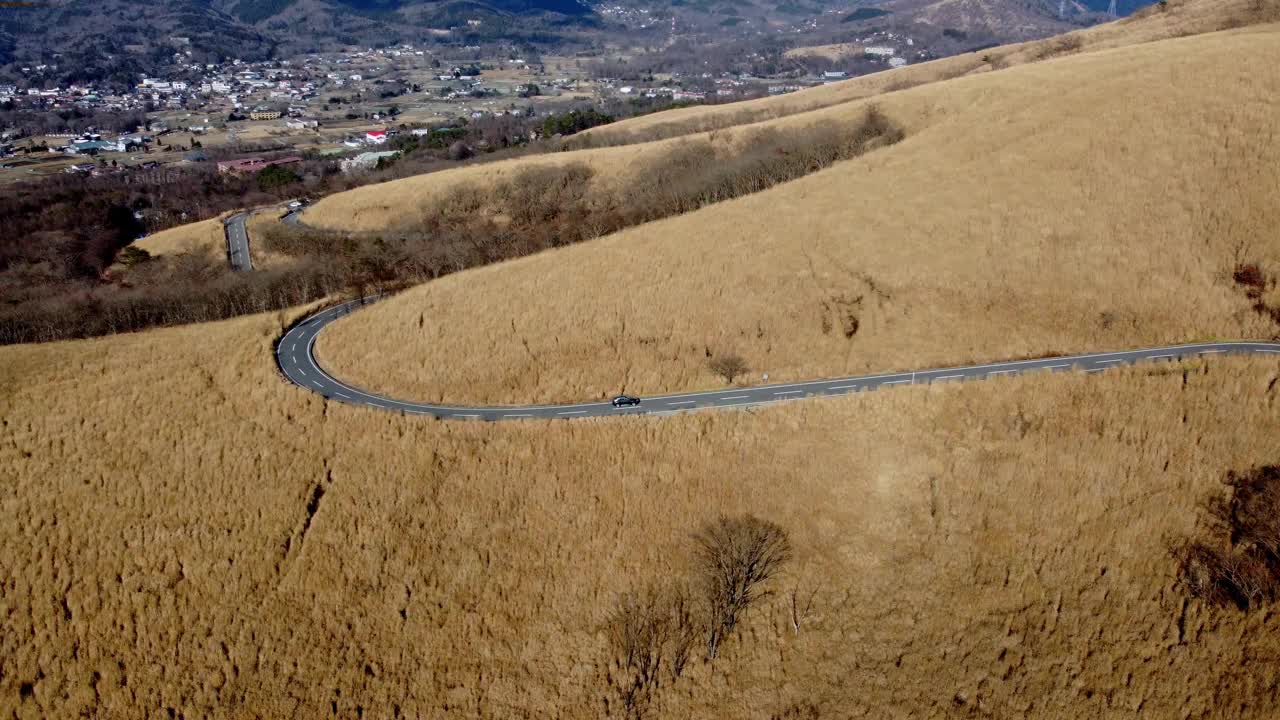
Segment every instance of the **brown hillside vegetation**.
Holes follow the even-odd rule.
[[[720,645],[714,665],[698,649],[675,682],[662,682],[647,706],[652,717],[1030,716],[1040,718],[1164,717],[1271,718],[1276,704],[1277,617],[1183,601],[1165,539],[1194,530],[1198,503],[1229,473],[1275,462],[1280,431],[1280,363],[1227,359],[1199,366],[1148,367],[1095,376],[1057,375],[885,392],[743,412],[584,422],[446,423],[332,405],[280,381],[268,357],[281,320],[258,316],[90,341],[0,348],[0,618],[0,718],[601,717],[616,694],[608,622],[628,594],[690,575],[697,557],[695,533],[718,517],[753,515],[786,530],[790,558]]]
[[[1231,275],[1241,262],[1257,263],[1270,276],[1280,271],[1280,142],[1279,26],[1268,26],[1076,56],[894,93],[877,99],[883,114],[907,129],[902,142],[772,189],[577,246],[444,278],[404,293],[326,331],[317,346],[331,370],[365,387],[401,396],[450,402],[551,401],[722,386],[707,364],[709,356],[735,352],[755,373],[742,381],[800,379],[1221,337],[1270,337],[1280,326],[1242,295]],[[812,114],[833,123],[860,118],[866,104],[854,103]],[[782,131],[803,117],[778,120]]]

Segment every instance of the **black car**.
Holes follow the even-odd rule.
[[[611,401],[613,406],[617,408],[622,407],[637,406],[641,404],[640,398],[624,395],[619,395]]]

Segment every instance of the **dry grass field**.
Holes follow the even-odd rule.
[[[286,384],[272,363],[272,344],[303,309],[90,340],[0,347],[0,720],[59,718],[619,718],[619,663],[610,621],[630,593],[688,583],[696,571],[694,534],[717,517],[750,514],[779,525],[790,537],[791,556],[709,663],[699,641],[681,677],[664,682],[645,708],[649,718],[1217,718],[1271,720],[1280,704],[1280,616],[1268,609],[1246,613],[1189,599],[1176,582],[1172,544],[1198,530],[1202,504],[1229,474],[1280,462],[1280,360],[1256,357],[906,388],[728,412],[569,421],[454,423],[338,405]],[[706,356],[733,350],[773,380],[1222,336],[1275,336],[1280,316],[1279,26],[1264,26],[1064,57],[881,95],[877,106],[906,130],[905,140],[790,183],[593,241],[445,277],[362,311],[325,331],[319,350],[337,373],[373,388],[444,401],[562,399],[713,385]],[[415,194],[318,204],[313,213],[371,228],[413,219]],[[614,162],[620,174],[653,145],[559,154],[537,162]],[[776,120],[779,128],[864,117],[867,101]],[[493,164],[406,185],[425,198],[461,176],[479,181],[518,166]]]
[[[73,343],[0,348],[0,718],[602,717],[611,660],[603,623],[624,592],[686,573],[693,530],[720,513],[752,513],[780,524],[791,534],[794,557],[710,666],[696,656],[680,681],[656,695],[651,717],[782,718],[994,716],[1052,718],[1182,717],[1271,718],[1276,705],[1280,640],[1275,613],[1244,614],[1185,602],[1175,588],[1165,538],[1194,528],[1198,500],[1216,489],[1224,473],[1278,460],[1280,362],[1256,360],[1134,369],[1101,376],[1059,375],[892,391],[741,412],[579,422],[444,423],[333,405],[281,382],[268,357],[283,317],[258,317]],[[789,597],[797,587],[812,603],[793,626]]]
[[[205,252],[225,255],[226,249],[223,221],[230,213],[203,221],[175,227],[152,234],[133,244],[155,256],[159,256],[184,252]]]
[[[863,45],[852,43],[838,43],[833,44],[799,47],[788,50],[784,53],[784,57],[790,58],[805,57],[812,57],[825,58],[833,61],[837,61],[863,52]]]
[[[640,160],[651,147],[645,146],[624,146],[597,150],[554,153],[479,164],[447,171],[430,173],[357,188],[325,197],[303,212],[302,219],[306,224],[320,228],[355,231],[377,231],[391,228],[420,219],[426,206],[459,185],[471,184],[484,187],[493,185],[531,166],[561,166],[576,163],[586,164],[595,171],[597,181],[603,185],[622,179],[627,172],[628,166]]]
[[[1255,311],[1230,276],[1237,263],[1258,262],[1272,277],[1280,272],[1279,144],[1280,26],[1265,26],[1070,57],[893,93],[876,100],[884,115],[906,127],[905,141],[769,190],[587,243],[452,276],[412,289],[326,331],[318,343],[321,358],[336,373],[364,387],[401,396],[448,402],[557,401],[719,386],[706,364],[709,356],[733,351],[745,357],[756,382],[763,372],[780,381],[1222,337],[1270,337],[1277,323]],[[864,111],[863,102],[776,121],[784,127],[811,117],[846,122]]]

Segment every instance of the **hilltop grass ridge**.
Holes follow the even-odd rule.
[[[1280,21],[1280,4],[1272,0],[1164,0],[1121,20],[1045,39],[986,49],[830,84],[799,92],[738,103],[704,107],[696,106],[627,119],[611,125],[596,127],[567,140],[570,148],[600,147],[656,140],[780,118],[919,86],[1055,58],[1222,30]]]
[[[737,353],[754,372],[740,382],[783,382],[976,361],[1167,344],[1213,337],[1272,338],[1280,326],[1231,276],[1239,263],[1256,263],[1269,277],[1280,275],[1280,245],[1270,229],[1280,225],[1280,146],[1268,140],[1280,133],[1277,25],[1268,25],[1067,57],[877,96],[876,107],[906,131],[903,141],[785,184],[577,245],[454,275],[409,290],[328,328],[317,342],[318,357],[334,374],[370,391],[442,404],[539,403],[724,387],[706,365],[715,354]],[[869,102],[854,102],[761,125],[783,133],[819,122],[848,123],[864,114]],[[589,152],[668,151],[683,139]]]

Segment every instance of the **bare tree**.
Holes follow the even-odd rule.
[[[666,590],[651,586],[647,590],[625,594],[606,625],[613,653],[612,681],[627,718],[643,718],[654,694],[668,678],[673,683],[682,673],[699,630],[691,597],[682,589]]]
[[[748,368],[744,359],[735,353],[728,353],[722,355],[718,355],[709,361],[708,366],[715,373],[723,378],[727,383],[732,384],[737,377],[747,372]]]
[[[707,656],[714,659],[723,640],[731,634],[743,613],[759,599],[768,594],[762,587],[791,558],[791,547],[787,532],[778,524],[748,515],[737,517],[722,517],[704,527],[696,536],[696,565],[708,609]]]
[[[791,621],[794,632],[798,634],[806,617],[811,613],[819,587],[816,583],[807,589],[804,588],[801,579],[797,578],[789,593],[789,605]]]
[[[1202,538],[1187,537],[1176,540],[1171,550],[1176,563],[1179,583],[1188,595],[1219,605],[1234,605],[1242,610],[1256,609],[1280,598],[1280,466],[1263,466],[1244,473],[1229,472],[1224,483],[1230,487],[1229,493],[1212,495],[1206,500],[1202,520],[1206,536]]]

